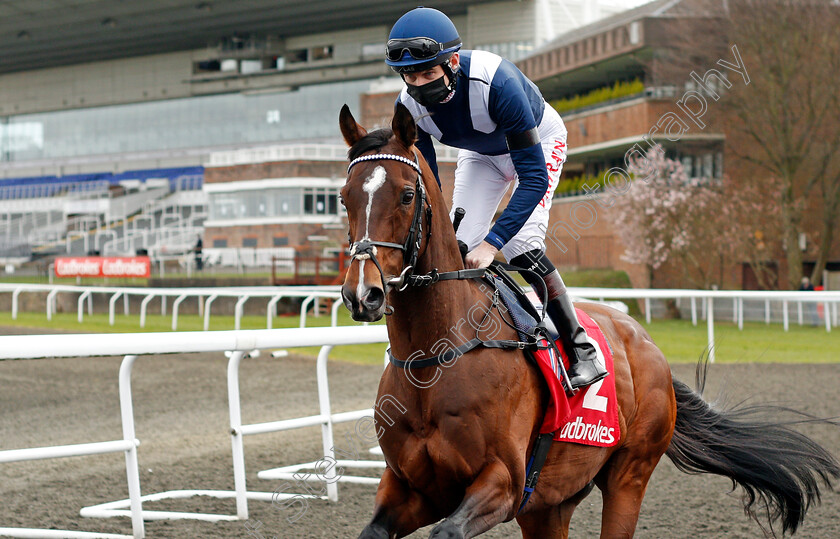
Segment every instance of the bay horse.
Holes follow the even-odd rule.
[[[374,419],[387,466],[377,490],[373,516],[360,539],[400,538],[437,521],[430,538],[471,538],[515,517],[526,539],[567,538],[573,509],[596,485],[603,494],[601,537],[632,537],[650,476],[664,453],[684,472],[723,474],[745,489],[744,510],[757,521],[759,512],[781,522],[783,533],[796,531],[811,503],[819,500],[819,485],[840,477],[838,462],[815,442],[781,424],[760,422],[744,412],[715,410],[686,385],[672,379],[668,362],[644,329],[633,318],[609,307],[590,303],[578,304],[601,328],[613,351],[620,429],[619,443],[607,448],[560,442],[552,444],[535,491],[521,510],[527,463],[547,407],[547,385],[521,349],[503,350],[479,346],[466,353],[455,352],[456,345],[473,337],[516,340],[516,332],[507,325],[478,280],[459,278],[464,266],[443,196],[429,166],[414,146],[417,130],[409,110],[398,104],[390,128],[367,133],[344,105],[338,118],[351,162],[341,197],[347,211],[352,260],[342,287],[342,298],[356,321],[376,321],[386,314],[392,356],[398,362],[438,355],[440,360],[417,369],[387,365],[380,382]]]

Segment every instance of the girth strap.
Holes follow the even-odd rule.
[[[538,434],[529,462],[526,469],[526,478],[523,498],[518,511],[519,512],[524,508],[536,487],[541,470],[544,464],[553,441],[554,432]]]
[[[390,362],[395,366],[403,369],[407,368],[414,369],[440,365],[449,362],[480,346],[488,348],[511,349],[525,349],[526,347],[537,346],[523,342],[511,340],[483,340],[475,338],[455,348],[450,349],[443,353],[438,355],[419,359],[399,360],[392,354],[389,347],[387,351]]]

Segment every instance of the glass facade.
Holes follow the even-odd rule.
[[[209,221],[220,221],[258,218],[316,216],[332,216],[343,215],[343,210],[338,201],[339,187],[328,188],[282,187],[264,189],[209,193]]]
[[[292,140],[339,138],[338,112],[345,102],[355,111],[359,111],[359,95],[369,89],[370,80],[362,80],[328,84],[306,86],[290,92],[254,94],[250,95],[239,93],[148,102],[124,105],[4,117],[0,117],[0,161],[17,161],[156,150],[255,143],[271,143]]]

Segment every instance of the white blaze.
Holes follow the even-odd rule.
[[[371,175],[365,181],[363,185],[363,189],[368,195],[368,199],[366,209],[366,221],[364,234],[362,241],[370,240],[369,235],[369,223],[373,199],[376,192],[385,183],[386,175],[385,169],[381,166],[377,166]],[[357,285],[357,298],[361,300],[364,290],[364,270],[365,260],[359,259],[359,279]]]
[[[368,200],[366,208],[366,225],[363,240],[369,240],[369,222],[372,206],[373,199],[376,192],[384,183],[386,178],[386,172],[383,166],[377,166],[374,170],[371,176],[366,179],[363,186],[363,190],[368,194]]]

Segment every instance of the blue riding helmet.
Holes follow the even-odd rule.
[[[461,41],[457,29],[449,18],[439,10],[420,7],[407,12],[396,22],[391,30],[386,50],[386,62],[396,73],[404,73],[422,71],[444,63],[457,51],[461,48]]]

